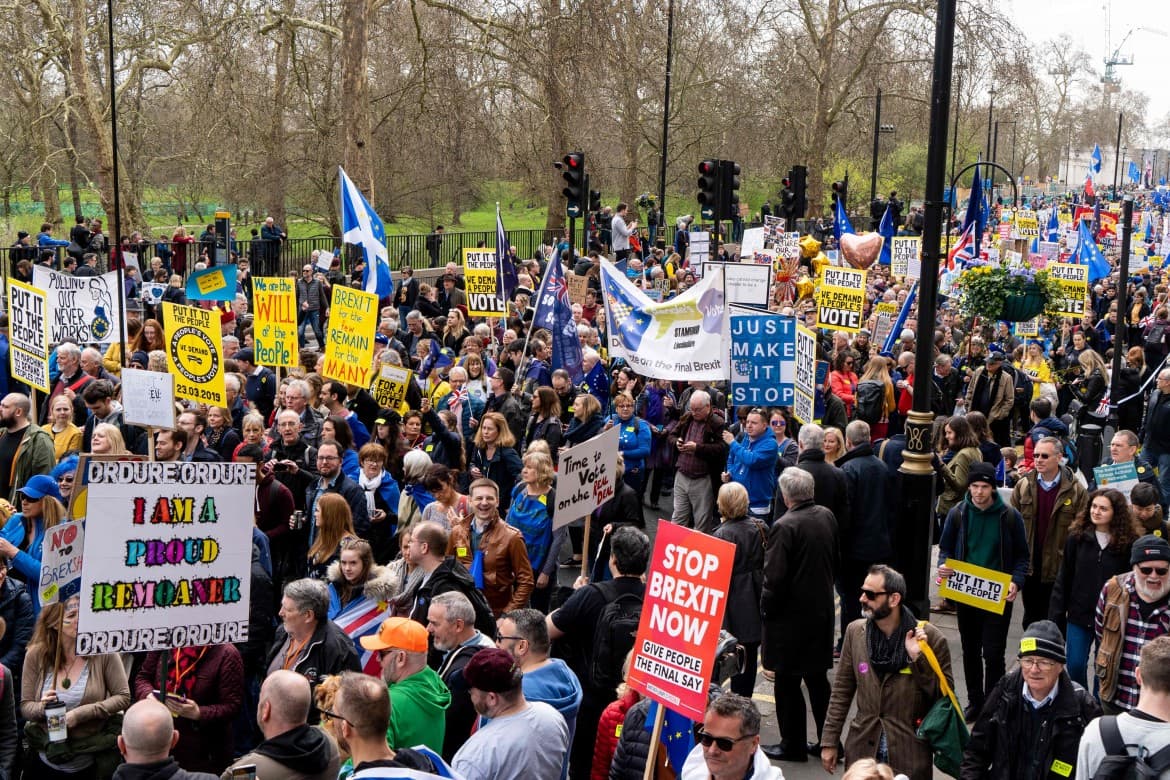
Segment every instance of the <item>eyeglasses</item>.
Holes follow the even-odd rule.
[[[862,588],[860,592],[861,594],[866,600],[871,601],[875,600],[879,596],[886,595],[890,592],[882,591],[875,591]]]
[[[519,636],[512,636],[504,635],[497,633],[495,637],[496,642],[507,640],[520,641],[526,638]]]
[[[353,722],[337,713],[324,709],[320,709],[320,713],[324,716],[332,720],[339,720],[349,724],[352,728],[354,726]]]
[[[1138,568],[1141,574],[1148,576],[1166,576],[1170,571],[1170,567],[1139,566]]]
[[[1027,669],[1038,669],[1042,671],[1050,671],[1057,666],[1057,662],[1047,659],[1029,656],[1019,659],[1020,667]]]
[[[1054,456],[1043,453],[1034,453],[1034,459],[1048,459]]]
[[[751,738],[757,736],[756,734],[747,734],[737,738],[723,737],[717,737],[708,733],[700,729],[697,735],[700,742],[704,747],[710,747],[713,743],[721,752],[730,752],[737,743]]]
[[[340,459],[336,456],[333,456],[318,454],[316,459],[319,461],[335,461]]]

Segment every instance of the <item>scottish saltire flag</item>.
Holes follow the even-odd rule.
[[[204,300],[234,302],[237,288],[237,266],[231,263],[224,265],[217,265],[206,269],[194,271],[188,278],[186,288],[186,297],[191,300]]]
[[[1055,242],[1059,240],[1060,226],[1058,212],[1058,208],[1054,206],[1050,211],[1046,230],[1047,234],[1047,241],[1051,242]]]
[[[951,249],[948,255],[944,269],[952,272],[964,267],[974,259],[978,250],[974,240],[974,232],[975,228],[972,223],[964,228],[957,242]]]
[[[518,279],[516,270],[510,255],[510,246],[502,221],[499,204],[497,202],[496,239],[496,254],[497,266],[499,270],[501,283],[500,287],[503,291],[506,300],[511,300],[514,291],[518,285]]]
[[[1090,169],[1093,174],[1100,173],[1102,166],[1102,153],[1099,144],[1095,144],[1091,156],[1091,160]]]
[[[966,232],[967,228],[973,225],[972,240],[975,251],[973,255],[977,255],[986,227],[989,211],[984,198],[982,180],[978,167],[974,172],[970,194],[965,215],[960,228],[961,232]]]
[[[351,603],[333,621],[353,642],[357,651],[362,671],[377,677],[381,675],[380,662],[377,653],[366,650],[360,643],[360,637],[376,634],[383,620],[387,617],[388,603],[375,601],[367,597],[363,597],[357,601]]]
[[[839,197],[835,203],[833,222],[833,231],[836,242],[839,242],[842,235],[855,233],[854,229],[846,213],[843,201]]]
[[[883,265],[891,265],[892,239],[895,234],[895,228],[890,207],[888,202],[885,211],[880,221],[878,228],[878,233],[883,236],[883,246],[880,257],[880,263]]]
[[[1078,245],[1073,257],[1076,263],[1089,266],[1088,281],[1092,283],[1102,278],[1108,277],[1112,270],[1110,264],[1097,245],[1090,227],[1083,220],[1079,226],[1079,236]]]
[[[362,247],[365,263],[363,289],[382,298],[391,297],[393,290],[388,252],[385,241],[385,229],[382,221],[361,192],[339,165],[343,239],[345,243]]]
[[[584,378],[582,352],[576,326],[572,316],[572,306],[562,265],[558,259],[553,258],[549,264],[538,295],[533,320],[533,328],[545,328],[552,334],[552,357],[551,366],[553,370],[562,368],[567,371],[575,385],[581,383]]]
[[[670,766],[676,773],[680,771],[688,756],[695,746],[694,729],[694,724],[691,720],[667,707],[665,711],[661,734],[661,742],[665,746]],[[644,728],[650,733],[657,716],[657,708],[661,705],[652,701],[648,710]]]
[[[1131,160],[1128,167],[1127,176],[1131,183],[1137,184],[1141,179],[1141,174],[1138,166],[1135,162]]]

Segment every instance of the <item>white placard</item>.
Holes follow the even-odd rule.
[[[616,425],[592,438],[561,453],[557,470],[556,491],[556,504],[552,525],[556,529],[589,515],[596,509],[614,496],[616,491],[616,470],[619,445],[620,429]]]
[[[174,412],[174,377],[171,373],[129,368],[124,368],[122,374],[122,390],[123,418],[126,423],[158,428],[175,429]]]
[[[41,606],[68,599],[78,592],[82,568],[84,537],[84,521],[78,520],[67,523],[63,523],[46,530],[43,544],[40,579],[37,585]]]
[[[320,250],[316,264],[316,268],[322,271],[327,271],[331,268],[334,255],[333,253],[327,250]]]
[[[699,265],[710,256],[710,236],[709,232],[703,231],[690,232],[689,250],[688,255],[691,265]]]
[[[162,650],[176,647],[245,642],[248,635],[249,601],[256,465],[241,463],[89,461],[87,520],[76,652],[81,655]]]
[[[717,263],[725,275],[725,290],[727,303],[768,308],[772,269],[771,265],[759,265],[751,263]],[[704,276],[713,271],[705,267]],[[712,266],[716,263],[706,262],[705,266]]]
[[[33,269],[33,285],[47,293],[51,344],[56,345],[67,339],[79,344],[98,343],[107,344],[120,339],[122,319],[118,305],[118,272],[111,272],[98,276],[80,277],[57,272],[36,264]]]

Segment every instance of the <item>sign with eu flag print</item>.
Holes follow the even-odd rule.
[[[737,406],[792,406],[796,365],[796,322],[794,317],[762,312],[754,309],[732,305],[729,309],[732,353],[731,370],[732,403]]]

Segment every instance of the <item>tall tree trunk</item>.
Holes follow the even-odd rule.
[[[556,160],[568,152],[569,137],[568,124],[569,101],[564,85],[560,79],[562,70],[559,66],[562,52],[566,44],[562,30],[560,0],[545,0],[548,35],[546,45],[546,65],[541,82],[541,89],[548,114],[549,144]],[[546,230],[562,230],[566,224],[566,205],[561,191],[563,187],[561,176],[557,175],[547,178],[546,201],[547,207]]]
[[[368,28],[366,20],[369,9],[367,0],[342,0],[342,45],[341,56],[342,90],[340,115],[344,129],[343,164],[348,175],[372,203],[374,199],[373,174],[369,147],[371,127],[370,122],[368,76]]]
[[[287,186],[286,171],[286,157],[287,141],[284,120],[288,91],[289,71],[294,43],[295,30],[286,18],[295,12],[295,0],[283,0],[282,11],[287,20],[281,23],[278,34],[271,99],[269,104],[270,120],[268,136],[268,154],[275,159],[265,167],[267,182],[264,201],[266,216],[272,216],[278,224],[285,225],[285,199]]]

